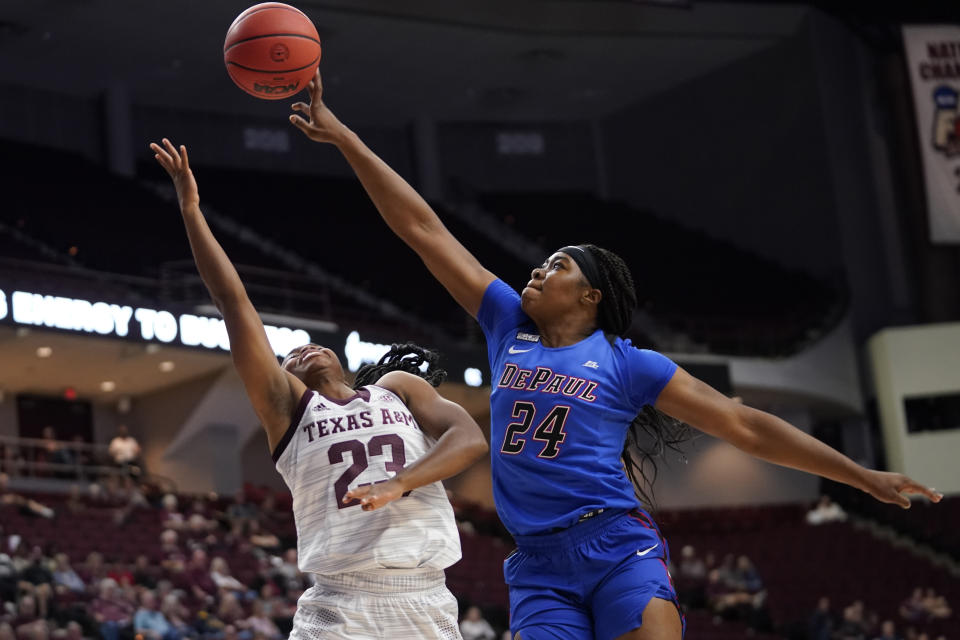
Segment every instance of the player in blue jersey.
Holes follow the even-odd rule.
[[[511,631],[521,640],[582,639],[677,640],[682,636],[682,618],[667,568],[668,548],[648,513],[641,509],[629,471],[639,465],[624,443],[643,429],[663,440],[670,438],[668,416],[720,438],[757,457],[856,486],[882,501],[909,507],[908,493],[922,494],[937,502],[942,496],[902,475],[865,469],[837,451],[774,416],[732,401],[656,352],[640,349],[620,337],[629,328],[637,294],[626,263],[613,253],[593,245],[564,246],[535,268],[520,295],[488,271],[452,236],[426,202],[323,105],[319,74],[310,86],[311,104],[298,103],[292,107],[310,120],[293,115],[290,120],[312,140],[335,144],[346,158],[390,228],[421,257],[428,268],[465,310],[478,320],[486,336],[491,370],[491,459],[496,509],[519,547],[505,562],[504,571],[510,594]]]

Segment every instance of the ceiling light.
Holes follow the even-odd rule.
[[[37,357],[42,358],[48,358],[52,356],[52,348],[48,346],[42,346],[37,348],[36,353]]]
[[[115,390],[116,386],[115,382],[107,380],[109,381],[103,381],[100,385],[100,389],[105,392],[111,392]]]
[[[168,372],[172,371],[175,367],[175,363],[172,361],[163,361],[159,363],[159,369],[163,372]]]

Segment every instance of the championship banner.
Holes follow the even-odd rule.
[[[914,102],[925,180],[931,238],[934,243],[960,243],[960,26],[903,26],[904,43],[914,97]]]

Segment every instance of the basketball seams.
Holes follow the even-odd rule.
[[[307,39],[321,46],[321,42],[311,36],[307,35],[292,33],[273,33],[247,37],[234,42],[224,49],[224,54],[237,45],[259,39],[274,37],[289,37]]]
[[[309,17],[301,11],[295,8],[281,3],[271,3],[270,6],[265,6],[249,12],[244,15],[233,23],[228,31],[233,31],[235,27],[242,23],[251,16],[262,11],[276,9],[291,11],[304,17],[309,20]]]
[[[320,58],[319,53],[311,62],[303,66],[291,69],[259,69],[245,66],[236,62],[230,61],[225,61],[226,66],[232,65],[244,70],[258,73],[275,74],[290,73],[306,69],[318,63]]]

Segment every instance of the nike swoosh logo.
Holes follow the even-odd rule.
[[[528,349],[516,349],[515,347],[511,346],[508,351],[511,354],[515,354],[524,353],[532,350],[532,348]]]
[[[644,550],[640,551],[638,549],[637,554],[639,556],[644,556],[655,549],[660,545],[658,543]]]

